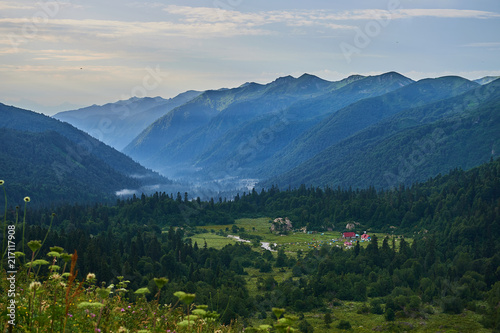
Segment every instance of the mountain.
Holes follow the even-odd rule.
[[[186,175],[194,171],[200,170],[199,175],[208,175],[209,178],[224,176],[226,165],[241,152],[241,146],[247,140],[258,137],[262,129],[269,129],[269,121],[273,122],[281,114],[286,113],[303,123],[294,127],[305,129],[317,121],[316,117],[322,117],[362,98],[380,95],[408,84],[413,81],[396,73],[372,77],[354,76],[336,82],[329,82],[312,75],[305,74],[296,79],[290,76],[280,78],[266,85],[247,83],[237,88],[220,91],[208,91],[186,104],[174,110],[154,123],[123,151],[146,165],[169,175]],[[292,135],[297,134],[296,130],[291,130]],[[279,147],[281,143],[277,143],[274,147]],[[279,136],[288,142],[285,137]]]
[[[136,189],[158,184],[167,184],[171,182],[158,174],[146,169],[128,157],[85,133],[68,124],[44,115],[6,105],[0,103],[1,130],[0,141],[0,177],[5,181],[16,200],[27,195],[33,198],[35,203],[51,203],[63,201],[97,201],[116,198],[116,192],[125,189]]]
[[[359,77],[355,80],[346,79],[349,83],[335,90],[316,97],[296,102],[286,109],[271,113],[255,118],[238,128],[233,128],[218,140],[211,147],[201,154],[195,164],[195,168],[202,168],[203,172],[220,177],[226,175],[236,176],[245,178],[257,176],[256,172],[262,165],[267,163],[270,157],[288,145],[302,133],[315,125],[325,117],[350,104],[365,98],[381,95],[400,88],[414,81],[394,72],[376,76],[364,77]]]
[[[173,109],[181,105],[198,96],[202,92],[194,91],[188,91],[169,99],[164,99],[160,97],[150,98],[133,98],[126,100],[106,104],[101,106],[95,105],[75,110],[60,112],[53,116],[56,119],[67,122],[95,137],[118,150],[122,149],[136,137],[143,130],[153,122]]]
[[[487,76],[480,79],[475,80],[473,81],[479,84],[484,85],[492,82],[500,78],[500,76]]]
[[[298,100],[314,97],[346,84],[346,82],[330,82],[309,74],[305,74],[298,78],[294,78],[290,76],[279,78],[268,84],[247,83],[237,88],[206,91],[196,98],[170,112],[153,123],[136,138],[124,149],[125,153],[144,164],[167,173],[166,168],[181,165],[201,151],[228,129],[236,127],[254,117],[270,112],[284,108]]]
[[[416,181],[421,181],[456,168],[468,169],[488,161],[491,157],[498,156],[500,149],[500,79],[487,85],[481,86],[457,96],[419,107],[407,109],[352,136],[330,146],[317,155],[288,172],[264,182],[260,185],[298,186],[302,184],[317,186],[367,187],[388,188],[401,184],[410,185]]]
[[[296,166],[319,153],[324,149],[354,134],[359,131],[399,112],[405,109],[422,105],[457,95],[474,88],[477,84],[459,77],[443,77],[436,79],[424,79],[378,97],[369,98],[358,101],[331,115],[318,124],[299,136],[261,166],[260,172],[256,175],[263,178],[282,173]]]

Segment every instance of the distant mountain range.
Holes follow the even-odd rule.
[[[16,185],[15,193],[42,193],[60,202],[71,196],[81,201],[91,201],[102,197],[113,198],[117,191],[125,189],[149,189],[158,184],[173,185],[171,181],[152,171],[183,182],[185,191],[217,190],[277,185],[281,187],[314,186],[369,187],[386,188],[421,181],[457,167],[467,169],[483,163],[500,152],[500,80],[492,76],[473,81],[454,76],[414,81],[394,71],[380,75],[370,76],[355,75],[333,83],[307,73],[297,78],[289,76],[279,78],[267,84],[246,83],[236,88],[203,91],[189,91],[170,99],[156,98],[138,98],[58,113],[52,118],[28,111],[0,104],[1,128],[0,159],[1,177]],[[123,151],[128,157],[109,146]]]
[[[6,105],[0,103],[0,117],[2,121],[0,125],[0,178],[6,182],[11,199],[16,203],[25,196],[31,196],[34,205],[41,203],[94,201],[114,200],[117,192],[126,189],[139,189],[158,184],[169,184],[171,181],[144,167],[123,154],[68,124],[44,115]]]
[[[473,81],[477,83],[484,85],[494,81],[500,78],[500,76],[486,76],[486,77],[479,79]]]
[[[272,157],[265,163],[256,176],[267,177],[281,174],[302,163],[334,144],[341,142],[351,136],[362,130],[396,114],[408,108],[420,106],[463,93],[478,86],[478,84],[459,77],[445,77],[437,79],[426,79],[413,83],[384,95],[361,100],[346,107],[331,115],[298,137],[276,155]]]
[[[202,92],[192,91],[188,91],[170,99],[164,99],[160,97],[152,98],[132,98],[128,100],[111,103],[100,106],[96,105],[76,110],[60,112],[52,117],[62,121],[67,122],[93,136],[103,142],[120,151],[147,127],[153,122],[173,109],[185,103],[199,95]]]
[[[407,185],[445,173],[454,168],[470,169],[498,156],[500,151],[500,79],[489,84],[477,87],[457,96],[421,106],[408,108],[326,148],[320,153],[291,170],[261,183],[262,187],[276,184],[295,187],[304,184],[315,186],[369,187],[388,188],[402,184]],[[458,82],[464,79],[450,78]]]
[[[251,83],[233,89],[213,91],[207,91],[191,101],[173,110],[155,122],[139,135],[130,145],[125,148],[124,152],[145,165],[173,177],[187,177],[198,176],[211,179],[242,176],[240,168],[252,168],[252,163],[258,163],[259,149],[253,149],[252,145],[264,146],[274,149],[288,143],[281,140],[291,140],[300,129],[304,130],[332,112],[364,98],[381,95],[401,87],[414,81],[395,73],[388,73],[374,77],[354,76],[338,82],[329,82],[312,75],[305,74],[298,78],[288,77],[280,78],[266,85]],[[293,137],[282,135],[289,130],[280,130],[279,135],[274,136],[272,145],[256,142],[269,140],[266,136],[277,130],[270,128],[289,121],[295,122],[290,129]],[[267,157],[264,151],[260,156]]]

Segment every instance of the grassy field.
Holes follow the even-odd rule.
[[[344,247],[344,242],[341,238],[341,233],[334,231],[327,231],[310,234],[301,232],[291,232],[287,235],[278,235],[270,232],[270,218],[260,218],[248,219],[237,219],[234,224],[227,225],[215,225],[198,227],[198,229],[204,232],[191,237],[193,241],[197,241],[200,247],[206,239],[208,247],[221,248],[227,244],[231,244],[235,242],[233,239],[228,238],[224,241],[224,237],[215,235],[212,231],[222,231],[228,234],[235,235],[239,234],[231,232],[233,225],[240,229],[244,229],[245,234],[260,236],[263,242],[268,242],[273,244],[277,244],[277,248],[282,248],[286,252],[294,254],[299,250],[304,252],[324,245]],[[376,234],[379,239],[380,245],[386,234]],[[360,242],[361,246],[366,247],[369,242]],[[410,243],[411,239],[405,239]]]
[[[227,237],[221,236],[211,233],[204,233],[202,234],[197,234],[191,237],[193,244],[197,242],[199,247],[205,246],[204,245],[205,241],[206,242],[208,247],[219,249],[220,249],[229,244],[235,244],[236,240]]]
[[[328,329],[324,323],[324,314],[314,313],[305,313],[304,317],[314,328],[314,333],[333,332],[411,332],[434,333],[438,332],[447,333],[464,332],[485,333],[490,331],[482,327],[479,322],[480,316],[475,313],[470,311],[466,311],[461,315],[452,315],[440,313],[429,315],[425,318],[399,318],[392,322],[386,322],[383,315],[367,314],[358,314],[357,312],[363,305],[363,303],[349,302],[345,302],[340,306],[331,308],[331,314],[333,321]],[[350,322],[352,330],[342,330],[335,328],[342,319]]]

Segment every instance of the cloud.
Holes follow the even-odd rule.
[[[98,60],[118,58],[116,54],[97,52],[86,50],[39,50],[35,51],[27,50],[23,50],[23,52],[37,55],[31,59],[38,60],[52,60],[50,59],[61,61],[72,61],[81,62],[85,61]]]
[[[126,5],[127,6],[131,8],[150,8],[154,9],[161,8],[165,7],[165,4],[157,2],[133,2]]]
[[[397,9],[393,10],[367,9],[365,10],[355,10],[338,13],[329,13],[325,11],[322,11],[324,19],[339,20],[376,20],[399,19],[405,19],[421,17],[450,18],[459,18],[482,19],[496,18],[500,17],[500,14],[494,12],[473,10],[449,9]]]
[[[446,9],[401,9],[394,12],[395,18],[425,17],[452,18],[465,18],[480,19],[499,18],[500,14],[494,12],[474,10],[447,9]]]
[[[485,11],[450,9],[398,9],[394,11],[373,9],[336,12],[329,10],[290,10],[276,11],[246,12],[209,7],[196,7],[172,5],[167,5],[160,8],[168,15],[164,21],[136,21],[81,19],[68,19],[56,17],[41,21],[28,17],[6,17],[0,19],[0,34],[5,36],[10,34],[21,35],[24,31],[39,38],[44,38],[48,41],[62,41],[69,38],[73,41],[79,40],[86,35],[89,39],[96,38],[105,40],[114,39],[125,39],[131,36],[149,39],[156,39],[164,37],[185,37],[194,39],[211,38],[223,38],[239,36],[254,36],[277,35],[284,33],[294,34],[294,29],[288,31],[283,27],[314,28],[322,30],[347,30],[356,29],[353,25],[341,23],[347,21],[382,19],[403,19],[419,17],[458,18],[468,18],[483,19],[500,17],[497,13]],[[16,3],[8,2],[0,2],[0,6],[16,7]],[[162,4],[156,3],[145,3],[141,5],[157,8]],[[137,6],[139,3],[132,3],[131,6]]]
[[[123,190],[117,191],[115,192],[116,196],[129,196],[137,193],[137,191],[136,190],[124,189]]]
[[[500,42],[481,42],[477,43],[473,43],[461,45],[464,47],[484,48],[495,48],[500,47]]]
[[[22,36],[23,30],[19,28],[25,25],[31,26],[35,25],[36,29],[29,30],[31,39],[33,34],[39,35],[52,32],[54,35],[61,36],[61,39],[69,34],[74,33],[102,38],[115,38],[146,35],[147,36],[179,36],[195,38],[220,37],[228,37],[246,35],[265,35],[271,33],[268,31],[241,26],[233,22],[216,22],[212,23],[208,22],[196,24],[188,23],[180,23],[168,21],[153,22],[121,21],[86,19],[81,20],[69,19],[50,19],[46,23],[36,24],[29,18],[4,18],[0,20],[0,31],[15,33]],[[18,27],[17,31],[12,28]]]
[[[40,11],[38,10],[44,11],[44,8],[51,8],[51,10],[55,8],[59,9],[60,8],[66,8],[70,7],[74,9],[80,9],[84,6],[75,4],[70,2],[60,1],[44,1],[43,3],[39,2],[34,2],[28,1],[24,3],[20,2],[8,1],[0,1],[0,10],[23,10]]]
[[[19,2],[7,1],[0,1],[0,10],[7,10],[11,9],[18,10],[31,10],[35,8],[35,6],[34,5],[30,5],[20,4]]]
[[[252,27],[269,25],[279,23],[285,24],[289,26],[321,26],[333,29],[353,29],[354,27],[347,25],[335,24],[328,16],[322,15],[322,12],[309,10],[283,11],[265,11],[248,13],[238,12],[240,11],[208,7],[195,7],[170,5],[162,9],[166,12],[174,15],[181,16],[181,20],[194,24],[194,23],[209,22],[213,23],[220,22],[231,23],[240,26]]]

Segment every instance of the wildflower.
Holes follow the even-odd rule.
[[[139,289],[135,291],[135,294],[143,295],[147,293],[150,293],[149,289],[146,287],[142,288],[139,288]]]
[[[73,317],[73,315],[69,313],[68,312],[68,317]]]
[[[29,198],[28,196],[24,198],[25,203],[26,202],[30,202],[30,196]]]
[[[129,304],[128,308],[130,309],[131,307]]]
[[[4,180],[0,180],[0,187],[2,184],[3,186],[5,182],[4,181]]]
[[[45,260],[41,259],[37,259],[32,262],[26,263],[25,267],[30,267],[44,265],[49,265],[49,262]]]
[[[58,252],[54,251],[51,251],[47,253],[48,258],[49,257],[53,257],[55,261],[58,261],[54,258],[58,258],[62,255]]]
[[[61,275],[57,273],[52,274],[49,278],[50,279],[57,280],[61,279]]]
[[[40,287],[41,287],[41,283],[37,281],[35,281],[31,283],[29,287],[30,290],[35,290]]]
[[[123,308],[121,308],[121,312],[125,312],[125,309]]]
[[[97,293],[101,298],[105,298],[108,297],[111,292],[111,289],[105,288],[99,288],[97,289]]]
[[[49,266],[49,269],[52,271],[56,271],[60,269],[61,267],[57,265],[53,265]]]
[[[64,249],[63,248],[58,246],[53,246],[55,247],[50,247],[50,251],[52,252],[56,252],[60,254],[62,253]]]
[[[161,278],[154,278],[154,281],[156,285],[159,288],[157,289],[162,289],[164,285],[168,283],[168,279],[163,277]]]
[[[96,315],[94,313],[91,313],[90,315],[93,319]]]
[[[87,280],[94,280],[96,277],[97,276],[93,273],[88,273],[86,279]]]
[[[29,241],[28,244],[27,244],[30,249],[34,252],[41,248],[42,244],[40,240],[31,240],[33,241]]]

